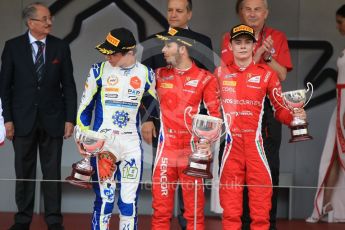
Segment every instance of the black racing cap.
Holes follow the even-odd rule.
[[[244,24],[240,24],[238,25],[233,27],[230,32],[230,40],[232,40],[237,37],[242,35],[246,35],[250,37],[255,43],[256,41],[254,31],[255,30],[251,27]]]
[[[119,52],[126,51],[133,49],[136,47],[136,41],[132,33],[132,32],[125,28],[116,28],[118,29],[114,29],[108,33],[104,42],[100,44],[95,47],[98,51],[102,53],[102,54],[109,55]]]
[[[158,34],[156,34],[156,38],[163,41],[177,42],[183,45],[190,47],[194,46],[196,43],[195,39],[194,38],[194,34],[188,29],[179,28],[175,27],[176,28],[170,28],[167,32]]]

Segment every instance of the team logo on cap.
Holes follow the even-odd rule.
[[[112,33],[109,33],[106,38],[106,39],[108,42],[116,47],[118,47],[118,46],[120,42],[120,40],[115,37],[110,34]]]
[[[238,26],[234,28],[233,29],[233,33],[242,32],[242,31],[246,31],[253,34],[254,32],[254,30],[250,27],[245,25],[241,25],[239,26]]]
[[[170,28],[168,32],[168,35],[169,33],[172,37],[173,36],[177,33],[179,32],[175,29],[174,28]]]

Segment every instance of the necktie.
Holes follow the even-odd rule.
[[[35,66],[34,64],[36,75],[37,73],[37,79],[39,83],[41,79],[42,79],[44,71],[44,61],[43,52],[45,44],[44,43],[40,41],[38,41],[34,42],[37,44],[38,48],[38,49],[35,60]]]

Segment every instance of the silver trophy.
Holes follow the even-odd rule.
[[[188,130],[193,136],[197,136],[199,139],[196,151],[192,152],[189,158],[189,163],[187,167],[184,171],[184,173],[190,176],[205,178],[209,179],[213,178],[210,169],[210,165],[213,159],[211,149],[210,150],[211,143],[216,141],[220,137],[223,123],[222,119],[216,117],[205,115],[198,114],[191,116],[190,114],[191,108],[187,107],[185,111],[185,124]],[[187,112],[192,119],[192,132],[190,131],[186,122],[186,114]]]
[[[307,90],[303,89],[285,92],[280,94],[277,88],[274,88],[273,92],[273,96],[277,103],[281,106],[292,111],[303,108],[308,104],[312,96],[313,92],[313,86],[309,81],[307,84]],[[312,137],[308,133],[308,128],[307,130],[308,125],[307,121],[298,117],[294,117],[291,123],[290,122],[291,136],[289,143],[302,141],[312,139]],[[283,106],[275,96],[276,95],[282,98]],[[310,90],[310,95],[308,100],[306,100],[307,96],[306,95]]]
[[[103,149],[106,142],[107,138],[106,134],[97,132],[90,130],[81,130],[79,126],[75,126],[74,133],[74,137],[75,141],[79,148],[85,152],[86,157],[83,159],[77,162],[72,165],[72,171],[71,175],[66,178],[67,181],[72,184],[80,187],[89,189],[92,188],[91,177],[94,172],[94,170],[90,163],[90,157],[98,155]]]

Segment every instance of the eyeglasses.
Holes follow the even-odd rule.
[[[44,17],[41,19],[30,18],[30,20],[37,21],[44,23],[53,22],[54,21],[54,17]]]

